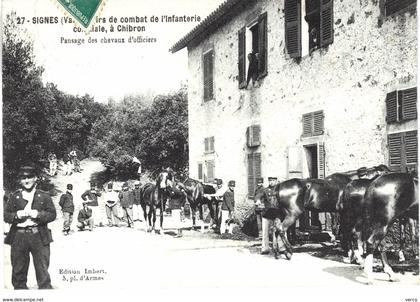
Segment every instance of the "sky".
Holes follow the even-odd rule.
[[[67,93],[78,95],[88,94],[94,96],[95,100],[101,102],[106,102],[110,99],[119,100],[125,96],[146,93],[165,93],[176,90],[180,87],[181,82],[186,83],[188,75],[188,64],[186,48],[174,54],[169,52],[169,48],[198,24],[198,22],[176,23],[150,22],[151,16],[172,15],[184,15],[199,16],[202,20],[224,1],[222,0],[107,0],[98,15],[107,21],[103,25],[109,33],[99,33],[74,32],[74,24],[62,23],[63,17],[68,16],[57,0],[2,0],[2,17],[14,10],[18,17],[26,19],[20,27],[27,30],[27,36],[34,41],[34,52],[37,63],[45,68],[43,76],[44,82],[51,82],[56,84],[59,89]],[[147,23],[128,23],[133,26],[145,26],[145,31],[140,33],[116,32],[109,32],[109,20],[110,16],[117,17],[117,25],[129,25],[121,23],[121,17],[147,17]],[[102,38],[123,38],[127,41],[130,36],[156,38],[156,43],[100,43]],[[46,17],[58,17],[58,24],[40,24],[38,20]],[[79,45],[72,43],[62,43],[70,39],[84,39],[86,43]],[[88,43],[88,38],[97,39],[97,43]],[[35,25],[33,17],[38,17]]]

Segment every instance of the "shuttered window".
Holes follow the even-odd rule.
[[[415,0],[385,0],[385,16],[390,16],[397,13],[402,10],[411,6],[415,7],[415,5],[417,1]]]
[[[210,137],[208,137],[204,139],[204,152],[206,153],[210,153],[214,152],[214,136]]]
[[[256,187],[256,179],[260,177],[261,177],[261,153],[252,153],[248,154],[248,196],[249,198],[253,198]]]
[[[206,177],[203,179],[207,182],[211,182],[213,181],[215,176],[214,177],[215,164],[213,160],[210,160],[205,162],[206,166]]]
[[[408,131],[410,132],[405,132],[389,134],[388,137],[389,164],[391,170],[405,172],[407,167],[408,168],[418,165],[418,146],[417,131]]]
[[[387,94],[386,99],[386,120],[388,123],[401,122],[414,119],[417,119],[417,87],[409,89],[394,91]]]
[[[246,87],[246,38],[245,27],[243,27],[238,33],[238,76],[239,88],[243,88]]]
[[[321,1],[320,12],[320,46],[323,47],[333,43],[333,36],[334,25],[333,20],[334,22],[333,15],[333,0],[319,0]]]
[[[260,146],[261,142],[261,129],[260,125],[253,125],[247,128],[247,146],[249,147],[253,147]]]
[[[208,101],[212,99],[213,99],[213,76],[214,58],[214,54],[213,50],[210,50],[203,55],[203,81],[204,85],[203,89],[204,89],[203,95],[204,97],[204,101]]]
[[[267,56],[268,58],[267,51],[267,13],[265,12],[259,16],[258,23],[258,51],[259,55],[258,66],[258,74],[259,78],[263,77],[263,76],[267,75]]]
[[[286,48],[287,52],[291,58],[296,58],[301,57],[302,52],[301,35],[301,0],[285,0],[285,10],[284,8],[285,16],[285,38]]]
[[[324,116],[323,111],[318,111],[314,112],[305,114],[302,116],[303,132],[302,136],[305,137],[311,136],[322,135],[324,132]]]
[[[318,178],[320,179],[324,179],[325,177],[325,150],[324,143],[318,143]]]

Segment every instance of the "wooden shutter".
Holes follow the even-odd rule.
[[[385,15],[388,16],[389,16],[396,13],[401,10],[411,5],[416,3],[416,0],[385,0]]]
[[[324,179],[325,177],[325,148],[324,143],[318,143],[318,178],[320,179]]]
[[[413,88],[412,88],[401,91],[402,105],[402,119],[404,120],[408,120],[417,119],[417,87]]]
[[[387,123],[390,123],[395,122],[398,120],[397,91],[393,91],[393,92],[387,94],[386,99],[386,119]]]
[[[250,147],[255,147],[260,145],[261,143],[261,134],[260,136],[261,129],[260,125],[253,125],[247,128],[247,146]]]
[[[313,113],[313,135],[322,135],[324,132],[324,116],[323,111],[318,111]]]
[[[254,171],[254,158],[253,154],[249,154],[247,155],[248,159],[248,197],[253,197],[254,195],[255,182]]]
[[[207,181],[210,182],[214,180],[214,166],[215,168],[214,161],[212,160],[208,160],[210,161],[206,161],[207,178]]]
[[[205,153],[209,152],[209,140],[210,139],[206,138],[204,140],[204,151]]]
[[[254,197],[254,193],[256,188],[256,178],[261,177],[261,153],[250,153],[252,154],[248,154],[248,197]]]
[[[334,33],[334,29],[333,6],[333,0],[321,0],[320,13],[320,47],[324,47],[332,43],[333,43]]]
[[[309,114],[304,114],[302,119],[303,127],[303,136],[311,136],[312,134],[312,117],[312,113],[307,113]]]
[[[212,100],[213,96],[213,52],[212,50],[204,54],[203,59],[203,69],[204,77],[203,75],[204,83],[204,101]]]
[[[285,0],[285,10],[284,8],[285,16],[285,37],[286,49],[291,58],[296,58],[301,57],[302,50],[301,39],[301,0]]]
[[[401,171],[402,157],[401,151],[403,143],[403,138],[401,134],[402,133],[394,133],[396,134],[392,134],[388,135],[388,139],[389,161],[389,165],[391,169],[392,170],[396,170]]]
[[[238,33],[238,78],[239,88],[243,88],[246,87],[246,40],[245,27],[243,27]]]
[[[198,163],[198,179],[201,180],[203,179],[203,165],[202,163]]]
[[[213,136],[209,138],[209,152],[214,152],[215,148],[214,150],[214,143],[215,139],[214,141],[214,136]]]
[[[404,145],[405,149],[405,155],[406,165],[414,165],[418,163],[418,144],[417,131],[410,131],[405,133]]]
[[[267,11],[259,16],[258,23],[258,51],[259,55],[258,66],[258,72],[259,78],[263,77],[268,74],[267,73],[267,56],[268,58],[267,51]]]

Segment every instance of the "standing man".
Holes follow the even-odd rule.
[[[108,226],[112,227],[113,226],[119,227],[119,222],[120,220],[118,214],[118,208],[117,206],[119,198],[118,197],[118,193],[113,190],[113,185],[112,183],[108,183],[108,189],[104,196],[106,213],[108,221]]]
[[[271,218],[266,216],[266,211],[262,211],[262,247],[261,254],[268,254],[270,253],[269,244],[269,231],[271,226],[273,222]],[[271,208],[275,206],[277,202],[276,197],[275,187],[277,183],[277,177],[268,177],[269,184],[267,188],[265,189],[267,194],[268,200],[264,206],[265,209]]]
[[[60,198],[59,204],[61,208],[63,215],[64,220],[63,225],[63,234],[68,236],[71,230],[71,224],[73,219],[74,207],[72,191],[73,189],[73,185],[71,184],[67,184],[67,189],[66,193],[62,194]]]
[[[101,221],[98,216],[99,215],[98,206],[98,197],[102,195],[101,194],[96,188],[96,184],[92,181],[90,184],[90,190],[85,191],[81,196],[81,197],[83,201],[87,201],[87,205],[91,207],[93,217],[96,222],[100,222]]]
[[[92,214],[92,209],[88,207],[88,203],[87,201],[83,201],[83,208],[81,209],[80,210],[78,214],[78,222],[77,226],[79,230],[79,231],[83,231],[87,226],[89,227],[89,231],[93,231],[94,221]]]
[[[220,234],[224,234],[227,230],[229,234],[232,234],[232,226],[231,226],[233,218],[235,201],[234,199],[234,195],[235,181],[232,180],[228,182],[228,189],[223,195],[223,199],[221,209],[221,215]]]
[[[56,211],[51,198],[46,192],[36,189],[38,179],[36,173],[34,166],[24,166],[20,168],[18,176],[19,178],[21,189],[11,194],[4,209],[4,221],[13,225],[5,239],[5,243],[11,245],[12,283],[15,289],[28,289],[27,284],[27,276],[31,253],[35,269],[37,282],[39,289],[52,289],[50,276],[48,271],[50,256],[50,242],[52,242],[51,232],[48,228],[48,223],[54,221],[56,217]]]
[[[214,197],[213,202],[214,200],[216,210],[215,217],[217,217],[217,224],[216,228],[221,234],[221,223],[222,219],[221,214],[222,214],[221,210],[223,198],[224,193],[226,192],[226,188],[223,185],[223,180],[221,179],[217,179],[216,188],[216,194],[215,192]]]
[[[255,205],[255,212],[257,220],[257,224],[259,237],[261,237],[262,225],[262,213],[264,209],[264,204],[259,203],[258,205],[254,199]],[[264,181],[262,177],[256,179],[257,185],[255,190],[254,197],[260,192],[264,191],[263,183]]]
[[[49,163],[49,172],[50,176],[54,176],[56,175],[57,167],[57,158],[55,154],[56,153],[49,153],[48,157]]]
[[[123,219],[127,221],[127,227],[134,227],[133,222],[133,212],[134,194],[133,192],[129,190],[128,184],[129,183],[125,182],[122,187],[122,191],[119,194],[120,205],[121,205],[123,213]]]
[[[142,221],[142,209],[140,204],[140,200],[141,194],[140,196],[141,191],[140,187],[141,185],[140,181],[135,181],[133,192],[133,223],[136,221]]]

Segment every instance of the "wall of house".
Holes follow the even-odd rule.
[[[287,57],[285,49],[283,1],[261,0],[244,11],[197,46],[189,49],[189,116],[190,172],[192,177],[197,177],[197,162],[211,159],[215,159],[215,176],[226,181],[236,179],[236,200],[239,211],[243,212],[254,203],[247,198],[247,165],[246,128],[252,124],[261,124],[261,146],[256,150],[262,153],[262,174],[265,179],[269,176],[277,176],[281,180],[288,178],[288,153],[299,153],[292,156],[305,160],[302,146],[322,141],[325,145],[325,174],[356,169],[362,166],[371,166],[387,162],[387,127],[385,119],[385,93],[398,89],[416,86],[417,77],[416,73],[417,63],[416,15],[409,12],[385,19],[382,25],[378,25],[380,14],[379,1],[369,0],[354,1],[350,0],[334,1],[334,42],[328,48],[315,51],[311,56],[305,56],[298,62]],[[254,13],[268,12],[268,75],[259,83],[260,87],[238,89],[238,49],[237,32]],[[214,47],[214,83],[215,99],[204,103],[203,98],[202,52],[209,47]],[[302,138],[302,114],[323,109],[325,133],[321,137]],[[215,153],[204,156],[204,137],[215,136]],[[417,129],[417,123],[413,122],[403,127]]]

